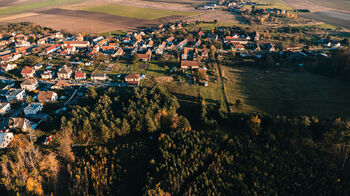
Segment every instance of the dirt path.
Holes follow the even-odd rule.
[[[220,65],[217,63],[216,63],[218,70],[219,75],[221,83],[221,88],[223,96],[225,103],[225,104],[227,108],[228,113],[231,113],[231,109],[230,104],[227,97],[226,90],[225,92],[224,80],[222,76],[222,73]]]

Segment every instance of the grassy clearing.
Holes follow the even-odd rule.
[[[75,3],[83,0],[46,0],[44,1],[23,4],[12,6],[1,8],[0,9],[0,15],[11,14],[23,12],[41,8],[49,6],[53,6],[70,3]]]
[[[305,73],[301,73],[282,71],[274,71],[271,73],[263,73],[258,70],[251,68],[235,68],[222,66],[227,79],[225,83],[231,105],[232,111],[237,112],[260,112],[275,115],[275,114],[294,115],[315,115],[327,117],[328,116],[338,116],[350,114],[350,100],[347,98],[350,97],[350,85],[336,79]],[[236,99],[240,99],[244,104],[241,108],[234,106]]]
[[[99,6],[95,6],[91,7],[83,8],[83,10],[92,12],[105,13],[107,14],[120,16],[139,19],[148,20],[153,20],[164,17],[175,15],[186,16],[190,16],[195,14],[191,12],[179,12],[167,10],[154,9],[148,8],[144,8],[131,6],[121,5],[101,5]]]
[[[293,9],[292,7],[286,4],[280,0],[255,0],[251,1],[254,2],[264,4],[268,4],[270,5],[260,6],[261,5],[255,7],[262,8],[278,8],[284,10],[289,10]]]

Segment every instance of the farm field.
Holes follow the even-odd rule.
[[[251,2],[254,2],[264,4],[268,4],[270,5],[262,6],[256,6],[259,8],[277,8],[285,10],[289,10],[293,8],[281,0],[254,0]]]
[[[4,6],[0,10],[0,21],[3,25],[4,23],[25,22],[32,22],[44,26],[58,30],[64,29],[71,32],[103,33],[117,30],[124,31],[133,31],[141,28],[175,21],[183,17],[191,16],[200,13],[194,9],[193,4],[204,3],[206,1],[186,0],[182,0],[178,2],[168,1],[163,2],[150,0],[151,1],[141,0],[110,0],[106,1],[94,0],[28,0],[0,1],[0,5]],[[91,9],[91,11],[87,11],[83,9]]]
[[[350,11],[350,1],[348,0],[330,0],[332,1],[326,0],[309,0],[312,2],[318,5],[322,5],[323,6],[340,10],[343,10]]]
[[[148,8],[144,8],[132,6],[120,5],[98,5],[100,6],[96,6],[84,8],[81,10],[92,12],[103,13],[111,15],[115,15],[125,17],[140,19],[145,20],[153,20],[164,17],[176,15],[181,16],[190,16],[194,14],[195,13],[189,12],[179,12],[168,10],[164,10]]]
[[[237,68],[221,66],[226,78],[225,83],[225,89],[228,96],[228,99],[231,104],[231,111],[236,112],[259,112],[273,115],[277,114],[292,115],[316,115],[324,117],[329,117],[339,115],[349,115],[350,113],[350,85],[336,79],[305,73],[278,71],[274,71],[271,73],[263,73],[257,69],[249,68]],[[236,108],[235,104],[238,99],[244,102],[242,106]]]
[[[83,0],[43,0],[45,1],[31,2],[27,2],[23,4],[14,5],[0,8],[0,15],[11,14],[13,14],[28,11],[45,7],[50,6],[54,6],[61,5],[69,3],[74,3],[82,1]]]

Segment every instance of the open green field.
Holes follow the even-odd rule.
[[[36,9],[43,8],[49,6],[53,6],[71,3],[75,3],[83,0],[44,0],[44,1],[28,3],[24,4],[17,5],[1,8],[0,9],[0,15],[11,14],[13,14],[28,11]]]
[[[153,20],[164,17],[176,15],[183,16],[190,16],[195,14],[191,12],[181,12],[166,10],[148,8],[144,8],[132,6],[120,5],[98,5],[100,6],[95,6],[84,8],[81,10],[92,12],[103,13],[120,16],[145,20]]]
[[[254,2],[264,4],[268,4],[270,5],[262,6],[256,6],[259,8],[278,8],[284,10],[290,10],[293,8],[291,7],[282,1],[280,0],[254,0],[251,2]]]
[[[341,10],[345,10],[350,11],[350,1],[348,0],[309,0],[312,2],[318,5],[324,6],[326,7],[333,8]]]
[[[271,73],[264,73],[256,69],[250,68],[234,68],[225,66],[221,66],[224,71],[226,79],[225,84],[226,90],[231,107],[231,111],[238,112],[260,112],[275,115],[275,114],[294,115],[316,115],[326,117],[346,115],[350,115],[350,84],[334,78],[329,78],[308,73],[285,71],[274,71]],[[243,103],[242,108],[234,106],[237,99],[240,99]]]

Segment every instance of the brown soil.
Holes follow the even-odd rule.
[[[154,79],[158,82],[172,82],[173,80],[173,78],[169,76],[159,76]]]
[[[37,24],[59,30],[63,29],[74,32],[87,32],[89,33],[104,32],[116,30],[121,30],[128,31],[135,30],[149,26],[155,25],[175,20],[181,18],[180,16],[172,16],[168,17],[160,18],[156,20],[143,20],[100,13],[96,13],[84,11],[74,10],[68,10],[56,8],[51,9],[37,12],[36,11],[37,15],[26,17],[18,17],[13,19],[2,21],[7,23],[16,22],[20,22],[24,21],[29,22],[33,22]]]
[[[291,6],[296,9],[308,9],[313,13],[307,14],[303,14],[300,16],[310,19],[312,19],[330,24],[344,27],[350,29],[350,11],[336,9],[320,5],[319,5],[307,0],[281,0],[283,1]]]

